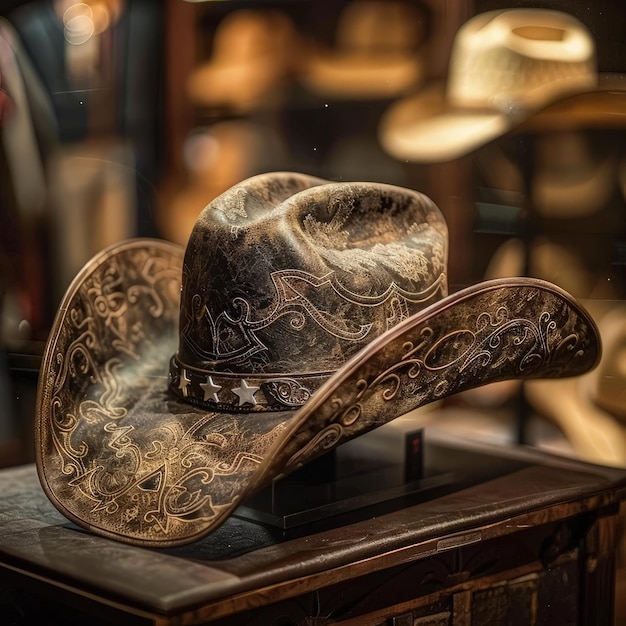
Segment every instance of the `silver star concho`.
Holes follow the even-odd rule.
[[[204,391],[204,401],[208,401],[210,399],[217,403],[219,402],[217,392],[223,387],[214,383],[211,376],[207,376],[206,382],[199,385]]]
[[[257,403],[256,398],[255,400],[254,395],[260,388],[256,386],[249,386],[246,380],[242,379],[240,387],[231,389],[239,398],[239,406],[242,406],[247,403],[249,404],[256,405]]]
[[[183,368],[181,372],[180,377],[178,388],[182,391],[183,397],[187,397],[188,393],[188,386],[190,385],[191,381],[187,374],[186,370]]]

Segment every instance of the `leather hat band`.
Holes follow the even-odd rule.
[[[300,408],[327,379],[333,372],[324,372],[304,374],[255,374],[225,373],[201,369],[181,363],[176,355],[170,360],[170,390],[182,400],[213,411],[242,412],[271,411]]]

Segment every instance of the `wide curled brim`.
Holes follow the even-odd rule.
[[[595,86],[584,90],[564,87],[564,91],[557,98],[555,94],[532,107],[511,110],[492,108],[480,108],[456,105],[450,101],[443,83],[434,84],[413,95],[405,97],[392,104],[382,116],[379,128],[379,139],[384,151],[398,160],[420,163],[434,163],[447,162],[466,155],[511,131],[529,132],[623,127],[625,119],[626,86],[622,80],[611,75],[602,75]]]
[[[544,281],[521,278],[484,282],[447,297],[385,332],[344,365],[298,411],[212,413],[176,399],[167,392],[169,360],[177,348],[182,248],[156,240],[131,240],[108,249],[96,256],[78,275],[63,300],[48,341],[40,375],[36,415],[36,457],[40,480],[49,498],[68,519],[98,534],[135,544],[166,547],[195,541],[218,527],[247,496],[343,442],[379,426],[415,408],[469,388],[504,379],[574,376],[592,369],[600,357],[598,333],[592,318],[564,291]]]
[[[344,100],[357,98],[372,99],[385,99],[397,97],[417,87],[423,81],[424,69],[422,58],[415,54],[399,54],[374,55],[345,52],[318,52],[311,55],[302,78],[303,83],[309,90],[322,96]]]
[[[437,84],[411,96],[399,100],[390,106],[381,118],[379,136],[382,147],[391,156],[402,161],[429,163],[447,162],[466,154],[504,134],[513,127],[513,119],[502,111],[464,108],[451,106],[447,98],[444,84]]]

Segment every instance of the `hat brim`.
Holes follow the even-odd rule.
[[[218,61],[210,61],[194,70],[187,81],[187,95],[195,105],[211,107],[232,107],[236,110],[247,111],[271,101],[280,87],[285,81],[285,71],[278,61],[269,55],[260,55],[245,62],[235,63],[226,63]]]
[[[545,132],[568,131],[586,129],[618,129],[626,127],[626,81],[621,76],[605,75],[600,75],[598,80],[597,89],[591,89],[581,93],[569,95],[544,107],[525,120],[518,128],[518,132]]]
[[[169,361],[177,347],[182,248],[156,240],[131,240],[102,251],[78,274],[63,300],[49,338],[40,373],[36,414],[36,460],[42,486],[55,506],[70,520],[99,534],[127,542],[155,547],[175,546],[197,540],[219,526],[245,498],[263,486],[347,440],[390,421],[416,407],[486,383],[513,378],[577,376],[595,366],[600,354],[597,330],[591,317],[561,289],[539,280],[519,278],[485,282],[448,296],[382,334],[341,368],[298,411],[213,413],[178,400],[167,392]]]
[[[450,161],[470,152],[507,132],[513,125],[510,117],[496,111],[464,109],[450,106],[446,97],[444,85],[434,85],[417,94],[394,103],[384,114],[381,120],[379,135],[381,145],[390,155],[399,160],[430,163]]]
[[[381,99],[397,97],[417,87],[422,81],[424,74],[423,62],[419,56],[406,54],[373,55],[345,52],[338,52],[333,54],[323,53],[313,54],[302,77],[303,83],[309,90],[322,96],[340,99],[360,98],[371,99]]]
[[[446,96],[444,83],[432,85],[415,95],[404,98],[393,104],[382,116],[379,131],[379,139],[384,149],[394,158],[411,162],[432,163],[445,162],[462,157],[514,129],[519,132],[534,132],[564,130],[574,130],[584,128],[622,128],[626,122],[626,94],[624,81],[609,75],[600,75],[597,85],[579,93],[568,92],[565,85],[559,99],[547,101],[535,108],[515,111],[512,115],[497,110],[477,109],[452,105]]]
[[[558,171],[554,172],[549,168],[539,171],[533,183],[532,196],[532,205],[539,216],[550,218],[581,218],[595,213],[604,207],[610,198],[617,169],[616,160],[612,154],[597,160],[581,163],[574,175],[567,176]]]

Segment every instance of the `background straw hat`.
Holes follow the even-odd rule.
[[[591,35],[581,22],[569,14],[543,9],[512,9],[478,14],[460,28],[455,38],[449,64],[447,83],[431,86],[416,95],[401,100],[390,107],[381,120],[380,139],[384,148],[398,159],[427,162],[447,161],[465,154],[505,133],[550,103],[575,93],[594,90],[598,85],[594,42]]]

